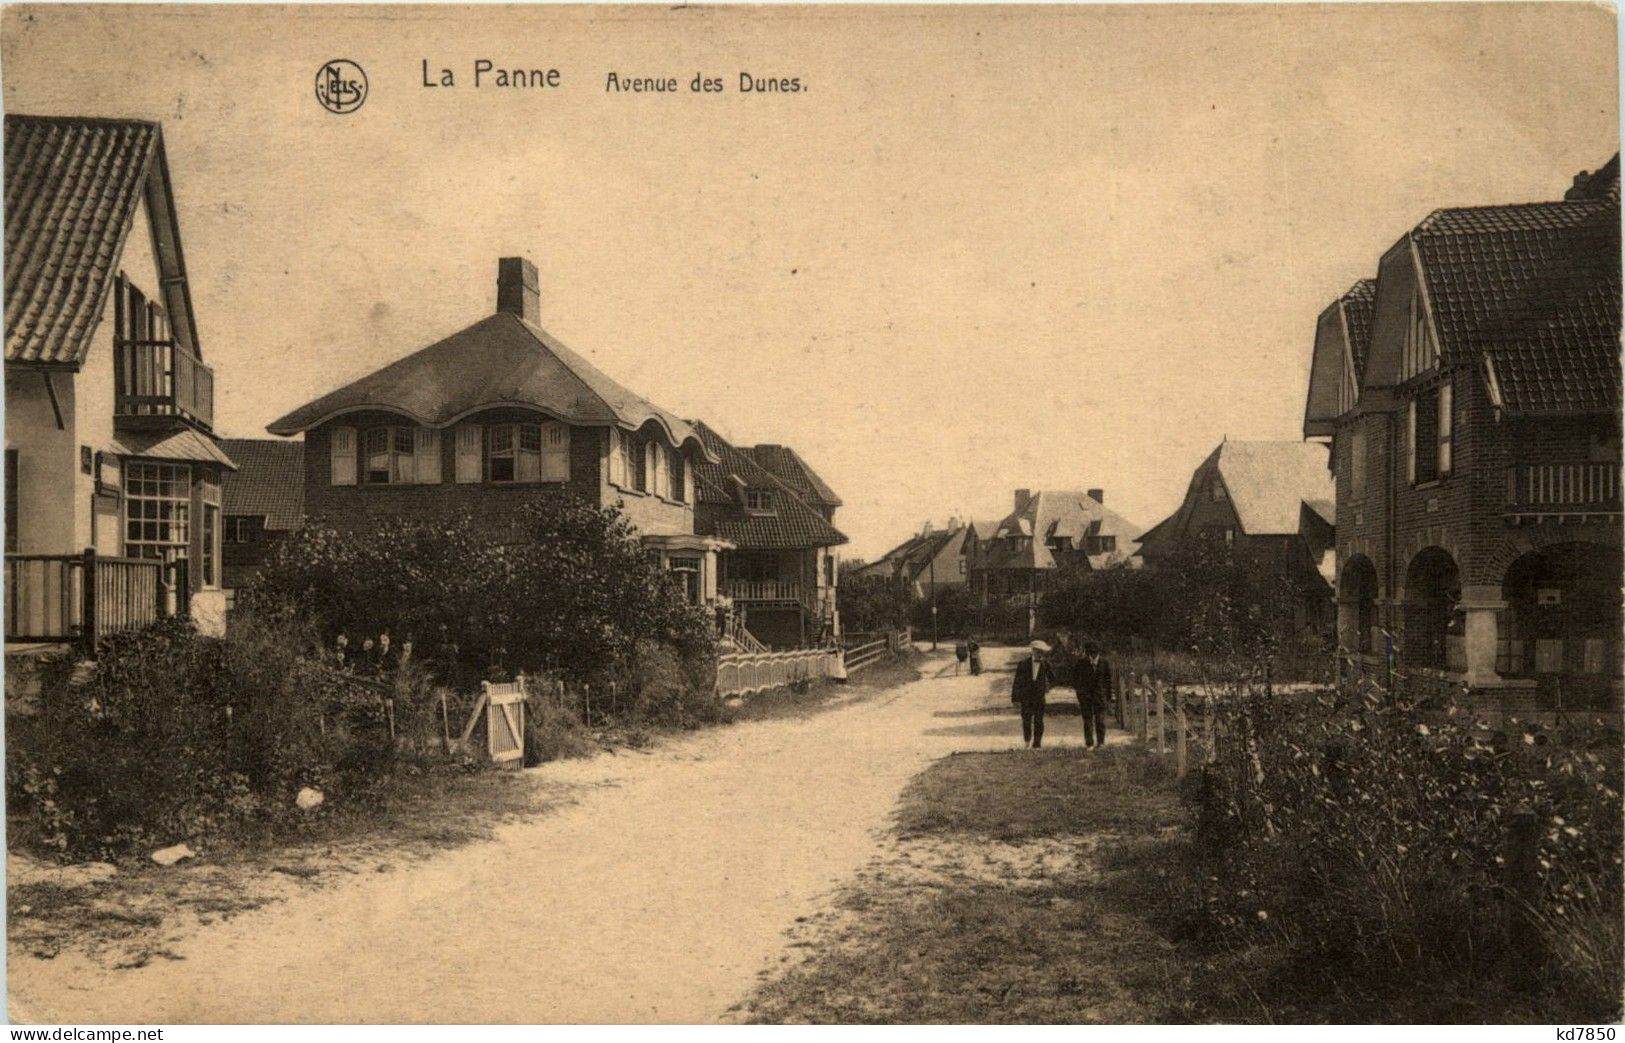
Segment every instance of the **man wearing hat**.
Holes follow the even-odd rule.
[[[1047,694],[1054,681],[1051,669],[1046,659],[1050,649],[1046,642],[1035,640],[1030,645],[1031,654],[1016,664],[1012,690],[1012,702],[1020,708],[1024,741],[1029,748],[1037,749],[1041,747],[1044,729],[1044,718]]]

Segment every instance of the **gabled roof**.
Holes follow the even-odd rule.
[[[928,569],[929,564],[957,541],[962,542],[969,531],[967,526],[961,525],[914,536],[890,550],[877,561],[864,567],[859,573],[870,572],[877,574],[898,574],[911,581],[922,572]]]
[[[1362,378],[1371,341],[1374,309],[1377,282],[1375,278],[1359,280],[1338,300],[1348,334],[1348,345],[1354,369],[1356,381]]]
[[[1335,481],[1328,467],[1328,448],[1324,443],[1283,441],[1226,441],[1215,450],[1217,466],[1242,529],[1248,536],[1297,534],[1300,527],[1300,510],[1305,503],[1325,505],[1335,501]]]
[[[740,550],[796,549],[844,544],[849,539],[828,522],[819,511],[801,499],[794,489],[756,461],[752,455],[740,450],[703,422],[690,422],[712,460],[698,464],[695,469],[697,490],[696,533],[728,539]],[[771,489],[775,508],[772,514],[746,512],[734,491],[741,487]]]
[[[664,429],[672,444],[704,446],[689,424],[628,390],[541,329],[508,312],[498,312],[454,334],[302,406],[267,426],[271,434],[296,435],[344,413],[370,409],[394,411],[426,426],[444,428],[481,409],[506,406],[528,407],[570,424],[615,426],[634,431],[651,421]]]
[[[1305,407],[1304,436],[1311,437],[1334,434],[1338,417],[1352,408],[1345,389],[1351,370],[1356,396],[1362,384],[1372,337],[1377,279],[1361,279],[1324,309],[1317,318]]]
[[[299,528],[303,520],[304,464],[304,442],[279,439],[229,439],[222,439],[226,452],[238,463],[238,471],[224,477],[222,494],[222,514],[227,515],[259,515],[265,517],[265,527],[270,530],[287,531]]]
[[[831,488],[794,450],[787,446],[770,444],[760,444],[745,449],[757,462],[794,489],[806,503],[834,508],[842,505],[840,498]]]
[[[143,197],[155,203],[151,216],[157,228],[165,286],[146,289],[161,294],[178,339],[199,356],[159,126],[147,121],[10,115],[5,118],[4,204],[5,248],[5,360],[11,362],[82,365],[108,300],[122,251]]]
[[[1328,469],[1328,448],[1324,443],[1281,441],[1224,441],[1195,470],[1185,498],[1175,512],[1144,533],[1138,542],[1148,547],[1155,541],[1189,535],[1185,530],[1199,497],[1205,494],[1207,483],[1198,479],[1204,472],[1216,469],[1242,533],[1253,536],[1296,535],[1301,531],[1306,510],[1329,525],[1335,525],[1335,480]]]
[[[1500,405],[1508,411],[1541,414],[1615,411],[1621,400],[1619,356],[1621,317],[1620,219],[1617,155],[1595,175],[1581,177],[1564,201],[1445,209],[1433,212],[1388,252],[1383,265],[1396,279],[1411,278],[1403,261],[1408,252],[1414,258],[1443,364],[1484,363]],[[1377,377],[1392,380],[1392,371]]]
[[[1093,567],[1102,567],[1126,561],[1134,552],[1132,545],[1144,530],[1081,491],[1075,490],[1041,490],[1031,494],[1023,506],[1001,520],[991,534],[984,533],[978,524],[977,536],[987,542],[983,565],[990,568],[1049,569],[1058,566],[1047,544],[1049,539],[1069,539],[1075,550],[1082,550],[1086,536],[1116,536],[1117,549],[1113,552],[1088,556]],[[1031,536],[1025,543],[1016,537]]]

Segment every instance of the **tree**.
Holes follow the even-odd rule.
[[[844,629],[854,632],[869,632],[900,628],[908,624],[910,616],[910,598],[905,588],[893,578],[876,576],[863,577],[846,576],[837,589],[837,603]]]

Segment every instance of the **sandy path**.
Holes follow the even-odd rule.
[[[783,958],[786,929],[871,858],[902,786],[931,760],[958,749],[1007,748],[1020,739],[1013,715],[988,716],[989,678],[932,676],[952,660],[942,655],[927,662],[924,679],[806,720],[765,721],[697,734],[647,755],[623,755],[543,767],[548,778],[582,784],[579,803],[502,829],[495,840],[445,853],[403,872],[359,878],[206,928],[171,948],[182,959],[111,972],[67,953],[53,961],[16,957],[8,969],[13,1019],[28,1023],[349,1022],[715,1022],[752,989],[758,974]],[[1054,719],[1046,745],[1076,744],[1077,718]],[[1009,654],[990,649],[990,668]]]

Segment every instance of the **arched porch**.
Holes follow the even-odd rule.
[[[1377,635],[1377,600],[1379,593],[1379,582],[1374,563],[1364,555],[1353,555],[1342,567],[1337,594],[1337,609],[1338,643],[1342,649],[1364,654],[1382,650],[1382,644]]]
[[[1621,674],[1621,595],[1622,553],[1619,547],[1587,542],[1566,542],[1543,547],[1520,555],[1506,569],[1502,587],[1504,601],[1498,669],[1503,676],[1534,679],[1548,695],[1581,704],[1604,699]]]
[[[1403,617],[1404,624],[1402,658],[1408,665],[1439,669],[1466,670],[1463,619],[1455,610],[1462,597],[1459,567],[1449,552],[1434,545],[1419,551],[1412,559],[1406,571]]]

